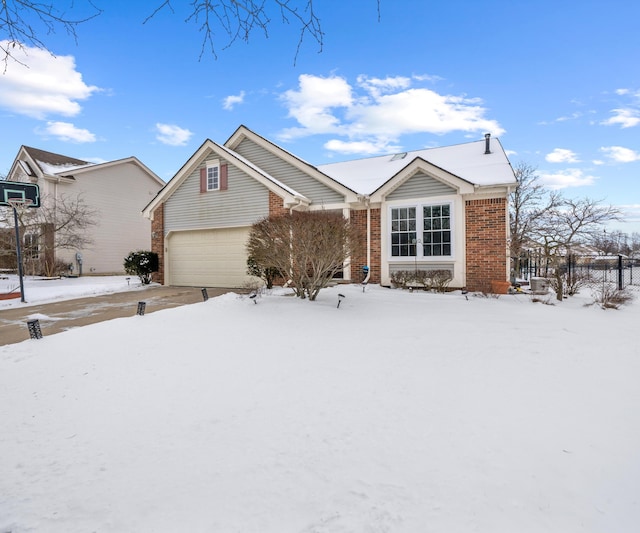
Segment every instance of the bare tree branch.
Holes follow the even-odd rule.
[[[43,50],[49,50],[44,40],[45,36],[63,30],[77,42],[77,27],[101,14],[102,10],[95,6],[91,0],[85,0],[93,12],[88,15],[76,18],[55,6],[55,2],[40,2],[33,0],[0,0],[0,60],[4,65],[4,73],[10,60],[26,65],[16,58],[14,52],[16,48],[23,49],[25,45],[30,45]],[[74,10],[74,1],[69,1],[69,9]]]
[[[299,28],[299,36],[295,51],[294,60],[295,65],[304,40],[309,38],[317,42],[319,54],[323,50],[325,34],[315,7],[318,2],[314,0],[191,0],[192,11],[184,22],[193,22],[199,25],[198,30],[203,34],[200,60],[208,47],[213,56],[217,58],[217,48],[226,49],[239,40],[248,43],[252,34],[260,31],[267,39],[273,23],[272,17],[277,13],[283,24],[293,24]],[[171,0],[164,0],[143,23],[148,22],[162,10],[166,8],[174,12]],[[220,39],[217,33],[218,28],[227,36],[226,44],[220,44]],[[376,0],[378,19],[380,21],[380,0]]]

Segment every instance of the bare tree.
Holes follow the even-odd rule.
[[[60,266],[56,257],[58,250],[80,250],[91,245],[92,241],[85,232],[99,222],[99,212],[87,204],[81,195],[73,196],[62,195],[54,201],[49,201],[43,195],[41,207],[19,210],[19,229],[26,272],[33,274],[54,275]],[[15,238],[11,239],[8,233],[3,232],[4,237],[0,243],[2,255],[16,257]],[[0,227],[13,227],[13,211],[7,207],[0,215]]]
[[[534,233],[545,213],[559,204],[559,196],[551,193],[540,183],[535,167],[525,162],[519,162],[513,167],[518,186],[510,194],[510,253],[514,263],[514,269],[516,273],[520,271],[520,262],[523,252],[531,244]]]
[[[603,205],[599,201],[587,198],[581,199],[569,199],[555,194],[555,205],[541,215],[531,233],[533,239],[542,246],[544,255],[552,271],[553,277],[553,284],[558,301],[563,299],[563,279],[564,273],[560,263],[561,259],[570,253],[573,245],[581,243],[592,242],[596,236],[602,233],[606,223],[619,219],[621,214],[619,210],[610,205]]]
[[[341,214],[332,212],[319,211],[317,212],[294,212],[288,215],[266,217],[252,226],[247,247],[248,254],[260,268],[274,268],[292,281],[292,288],[298,297],[315,300],[320,290],[328,285],[332,278],[343,269],[350,256],[357,254],[357,240],[355,230]]]
[[[591,243],[601,253],[607,255],[620,254],[629,255],[631,252],[631,243],[629,235],[618,230],[607,232],[603,232],[594,236]]]
[[[15,56],[13,52],[15,48],[21,48],[25,45],[30,45],[40,49],[48,50],[45,40],[45,36],[60,30],[64,31],[77,41],[77,27],[101,14],[102,10],[95,6],[91,0],[87,0],[83,3],[89,6],[89,14],[76,16],[58,7],[62,2],[44,2],[33,0],[0,0],[0,51],[5,72],[10,59],[21,63]],[[69,10],[73,11],[79,9],[74,5],[78,0],[68,0]]]

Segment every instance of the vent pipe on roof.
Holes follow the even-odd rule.
[[[490,139],[491,135],[490,133],[486,133],[485,136],[485,154],[489,154],[491,153],[490,146]]]

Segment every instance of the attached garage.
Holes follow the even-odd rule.
[[[252,279],[246,274],[247,264],[246,245],[250,231],[250,227],[179,231],[170,233],[167,237],[166,244],[168,260],[168,284],[172,286],[185,286],[239,288]]]

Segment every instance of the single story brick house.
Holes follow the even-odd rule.
[[[244,126],[240,126],[223,145],[207,139],[142,212],[152,223],[152,249],[159,254],[161,267],[158,282],[174,286],[241,287],[248,281],[246,244],[251,225],[265,216],[296,210],[336,210],[358,227],[364,245],[361,257],[352,257],[342,273],[346,281],[361,282],[365,264],[370,270],[370,282],[389,286],[394,271],[446,269],[452,273],[451,287],[489,292],[493,281],[509,280],[508,233],[508,196],[516,181],[512,167],[499,141],[488,134],[480,141],[317,166],[308,163]]]

